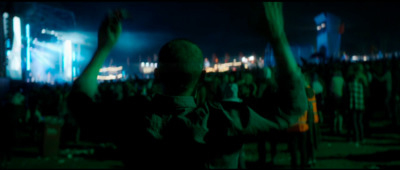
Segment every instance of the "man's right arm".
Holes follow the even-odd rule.
[[[89,96],[93,101],[98,89],[97,77],[102,66],[107,57],[110,53],[111,50],[118,40],[122,30],[121,21],[121,11],[115,11],[113,14],[108,16],[102,23],[99,29],[98,36],[98,46],[90,62],[87,66],[83,72],[75,82],[73,86],[74,90],[81,92]]]
[[[79,77],[74,83],[71,91],[68,97],[68,107],[69,109],[77,120],[81,127],[84,126],[88,128],[100,128],[105,116],[99,113],[105,110],[99,109],[99,105],[95,104],[95,97],[98,92],[98,86],[97,77],[101,68],[103,64],[110,52],[112,48],[116,43],[119,37],[122,30],[120,18],[119,11],[117,11],[110,15],[102,22],[98,34],[98,46],[90,62],[82,73]]]

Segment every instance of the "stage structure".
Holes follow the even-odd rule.
[[[17,16],[14,7],[11,3],[7,3],[5,9],[1,12],[2,16],[1,23],[2,26],[1,31],[1,52],[0,59],[1,65],[0,76],[18,80],[22,80],[21,50],[22,46],[21,29],[21,20],[19,16]]]
[[[63,34],[74,31],[76,26],[74,14],[72,12],[33,2],[26,2],[22,3],[10,3],[9,8],[2,12],[3,17],[2,24],[3,25],[2,34],[5,40],[1,44],[1,53],[6,55],[6,76],[14,80],[24,80],[28,82],[53,83],[57,82],[62,83],[70,83],[79,72],[75,66],[80,55],[80,47],[72,41],[63,37]],[[13,25],[12,34],[9,34],[9,25]]]

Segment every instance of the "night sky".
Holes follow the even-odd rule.
[[[42,2],[55,7],[66,9],[74,12],[77,23],[76,31],[86,32],[91,38],[90,42],[95,45],[97,29],[101,21],[108,11],[115,8],[126,8],[133,17],[123,23],[123,33],[120,40],[112,54],[112,58],[116,61],[126,61],[126,57],[131,57],[132,62],[140,56],[145,57],[157,53],[161,46],[168,41],[175,38],[187,38],[198,44],[203,51],[205,57],[210,57],[213,53],[222,58],[227,51],[231,56],[236,56],[240,51],[249,56],[253,51],[259,56],[263,55],[267,41],[264,35],[265,21],[262,4],[258,2],[136,2],[83,2]],[[375,2],[284,2],[285,28],[291,44],[306,45],[316,45],[316,26],[312,18],[322,12],[329,12],[341,18],[345,25],[345,32],[342,38],[342,49],[349,53],[369,53],[372,47],[383,50],[394,51],[399,47],[400,14],[396,11],[397,3],[391,2],[380,3]]]

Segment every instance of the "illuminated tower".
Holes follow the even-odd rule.
[[[337,17],[329,13],[324,12],[318,15],[314,18],[314,20],[317,26],[316,25],[317,33],[317,51],[326,59],[333,57],[333,59],[340,59],[340,55],[341,33],[341,22],[340,18]]]

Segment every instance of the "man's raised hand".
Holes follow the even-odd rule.
[[[284,22],[282,10],[282,2],[264,2],[263,4],[265,9],[265,13],[268,27],[267,28],[268,39],[273,40],[281,38],[285,36],[284,27]]]
[[[112,13],[108,14],[108,15],[103,21],[100,27],[98,34],[98,48],[102,48],[111,49],[117,42],[122,31],[122,26],[121,21],[127,17],[127,11],[125,10],[114,10]]]

